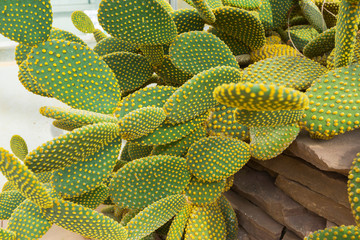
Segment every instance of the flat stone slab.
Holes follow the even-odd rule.
[[[281,234],[283,229],[282,225],[278,223],[262,210],[258,207],[253,204],[246,199],[240,196],[234,192],[230,190],[224,194],[228,199],[233,207],[238,217],[239,225],[243,227],[247,233],[251,233],[250,240],[252,237],[260,240],[269,240],[280,239]]]
[[[341,135],[336,136],[330,140],[325,140],[311,139],[306,131],[302,131],[293,143],[289,147],[287,151],[296,156],[301,158],[317,167],[318,168],[325,171],[331,171],[340,173],[347,176],[350,169],[352,163],[357,154],[360,150],[360,128]]]
[[[302,240],[302,238],[300,238],[294,233],[288,230],[287,230],[284,235],[282,239],[283,240]]]
[[[350,209],[343,206],[335,202],[331,199],[313,191],[306,187],[298,183],[288,179],[280,175],[279,174],[275,182],[276,185],[285,192],[293,199],[311,211],[339,225],[355,225],[355,221]]]
[[[259,172],[245,166],[239,172],[235,174],[233,189],[236,193],[237,192],[265,211],[268,214],[275,220],[295,233],[301,238],[303,238],[312,232],[325,228],[327,220],[311,212],[292,199],[276,186],[275,185],[273,179],[270,175],[265,172]]]
[[[350,208],[348,197],[347,188],[347,178],[342,175],[335,173],[330,174],[326,172],[320,170],[314,167],[301,159],[284,155],[283,154],[273,159],[265,161],[254,160],[259,164],[291,180],[298,182],[314,191],[319,193],[332,199],[336,202],[348,208]]]

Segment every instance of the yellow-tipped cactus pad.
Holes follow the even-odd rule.
[[[216,87],[222,84],[240,81],[242,72],[237,69],[238,68],[223,66],[218,66],[220,67],[211,68],[196,75],[176,90],[172,96],[165,102],[164,108],[167,115],[167,122],[173,124],[185,122],[203,113],[216,106],[219,103],[213,98],[212,93]]]
[[[238,229],[239,227],[237,218],[236,214],[234,210],[230,204],[230,202],[226,199],[224,195],[221,195],[220,199],[218,201],[221,211],[224,217],[227,232],[227,236],[226,239],[229,240],[236,240],[238,235]]]
[[[191,31],[202,31],[204,27],[205,23],[201,17],[200,16],[196,9],[179,9],[171,13],[172,18],[176,25],[178,34]]]
[[[186,225],[193,207],[193,205],[188,203],[187,203],[180,212],[176,215],[171,224],[167,235],[167,240],[176,240],[181,239],[185,230]]]
[[[92,22],[89,16],[88,16],[82,11],[74,11],[71,16],[72,23],[73,23],[76,28],[80,31],[84,33],[93,33],[95,30],[94,24]]]
[[[310,58],[317,56],[320,56],[334,49],[335,45],[335,40],[336,26],[325,31],[312,40],[304,47],[303,52],[304,55]]]
[[[0,3],[0,16],[1,20],[0,25],[0,33],[14,41],[31,46],[47,40],[50,34],[53,18],[50,0],[34,0],[30,1],[8,0],[2,0]]]
[[[15,156],[19,158],[20,160],[24,160],[24,159],[28,153],[28,149],[27,145],[25,141],[22,137],[18,135],[13,135],[10,141],[10,145],[11,149]]]
[[[214,35],[213,34],[199,31],[193,31],[180,34],[170,46],[170,57],[175,66],[184,71],[190,74],[197,74],[205,70],[207,70],[213,67],[222,66],[228,66],[238,68],[238,65],[235,58],[227,45]]]
[[[138,49],[137,45],[129,43],[125,41],[112,37],[108,37],[97,43],[98,44],[94,47],[93,51],[97,53],[97,54],[101,56],[116,52],[131,52],[135,53],[139,50]]]
[[[143,45],[160,45],[170,43],[176,36],[177,32],[175,23],[165,8],[156,0],[149,0],[145,3],[141,1],[134,1],[130,3],[126,0],[102,0],[100,4],[98,14],[99,22],[104,29],[106,31],[114,37],[118,38],[131,43]]]
[[[102,184],[96,188],[77,197],[72,198],[67,200],[72,202],[83,206],[89,208],[93,209],[97,208],[100,204],[104,202],[104,201],[109,195],[109,188],[103,184]]]
[[[222,137],[209,137],[207,138],[203,138],[191,146],[187,154],[187,162],[191,173],[197,178],[203,181],[211,182],[218,181],[225,179],[236,173],[239,170],[248,162],[250,158],[249,145],[243,141],[232,138]]]
[[[54,199],[54,208],[46,209],[44,212],[48,220],[53,223],[63,228],[68,230],[82,235],[83,236],[100,240],[126,240],[128,235],[127,230],[121,225],[112,219],[101,214],[95,211],[85,207],[64,200]]]
[[[260,0],[223,0],[224,4],[228,6],[240,8],[247,10],[258,10],[260,7],[262,3],[262,1]]]
[[[233,84],[223,84],[215,89],[214,94],[215,99],[226,106],[234,107],[251,111],[262,111],[285,110],[298,110],[303,109],[309,105],[309,98],[303,93],[294,89],[281,86],[261,84],[241,83],[236,84],[232,83]]]
[[[11,216],[14,210],[26,199],[20,192],[16,190],[11,190],[13,191],[7,191],[0,193],[0,219],[3,220],[8,220]]]
[[[139,240],[146,236],[150,234],[163,225],[181,210],[185,206],[186,202],[184,195],[173,195],[162,199],[158,201],[147,207],[133,218],[127,225],[126,228],[129,233],[129,239],[135,240]]]
[[[9,230],[2,228],[0,228],[0,238],[4,240],[16,240],[16,234],[13,232],[12,232]]]
[[[188,197],[188,201],[197,206],[205,206],[209,204],[214,203],[221,195],[226,182],[226,180],[222,180],[218,182],[210,182],[212,183],[200,181],[195,178],[192,178],[185,190],[185,195]]]
[[[44,42],[33,48],[28,60],[28,69],[33,77],[43,89],[54,97],[74,108],[92,111],[102,113],[112,113],[116,106],[121,94],[119,85],[114,74],[105,62],[94,52],[89,47],[74,43],[62,40],[51,40],[53,41]]]
[[[312,233],[305,237],[304,240],[316,240],[320,239],[323,240],[327,239],[336,240],[346,240],[359,239],[360,237],[360,229],[356,226],[345,226],[343,225],[339,227],[337,226],[331,228],[327,228],[323,230],[319,230]]]
[[[316,5],[312,0],[300,0],[299,3],[300,6],[303,14],[304,14],[304,16],[315,29],[320,33],[321,33],[328,29],[327,28],[325,21],[322,14]]]
[[[210,24],[214,23],[216,19],[214,14],[210,6],[209,5],[207,0],[192,0],[192,2],[195,8],[198,12],[203,20],[207,23]]]
[[[132,161],[141,158],[146,157],[150,155],[153,149],[153,146],[146,146],[140,145],[136,143],[132,142],[128,142],[128,153],[131,160]]]
[[[119,170],[111,181],[110,186],[109,185],[111,198],[115,204],[123,207],[134,208],[142,208],[167,196],[181,193],[190,181],[190,173],[187,169],[186,163],[186,159],[172,156],[158,155],[160,156],[155,156],[147,157],[135,160],[127,164]]]
[[[106,144],[110,142],[118,136],[119,128],[117,124],[111,123],[97,123],[99,124],[88,125],[65,134],[61,135],[58,137],[45,143],[29,153],[25,159],[25,163],[29,168],[35,172],[51,171],[57,169],[70,165],[96,152]]]
[[[31,171],[16,158],[6,150],[0,147],[0,170],[8,180],[13,182],[17,189],[24,196],[29,199],[37,205],[43,208],[48,208],[52,207],[52,199],[38,179],[32,171]]]
[[[360,207],[359,196],[360,188],[359,184],[360,180],[360,166],[359,168],[360,160],[360,153],[358,153],[352,164],[352,166],[348,176],[348,192],[349,200],[351,207],[353,215],[355,218],[356,223],[359,224],[360,220]]]

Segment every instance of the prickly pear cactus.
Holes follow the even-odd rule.
[[[264,161],[278,156],[294,141],[301,128],[309,131],[312,137],[327,139],[360,127],[360,87],[359,66],[353,59],[359,16],[359,2],[354,0],[329,1],[338,6],[338,25],[333,27],[319,6],[319,1],[301,0],[186,0],[194,9],[188,10],[175,10],[164,0],[101,0],[98,12],[99,23],[106,33],[96,28],[85,12],[77,11],[72,14],[72,20],[76,28],[85,33],[92,33],[98,42],[93,49],[72,33],[52,27],[52,13],[50,1],[33,0],[30,4],[19,0],[2,0],[0,4],[0,33],[19,43],[16,49],[16,60],[19,66],[19,80],[26,89],[36,95],[58,99],[69,106],[65,108],[45,106],[39,110],[42,115],[54,120],[53,125],[67,132],[29,151],[24,139],[16,135],[11,140],[11,152],[0,148],[0,170],[9,180],[0,193],[0,219],[9,219],[9,227],[0,230],[0,239],[40,239],[53,224],[93,239],[119,240],[154,239],[156,232],[166,233],[169,240],[237,240],[238,224],[235,213],[223,193],[231,188],[235,175],[252,157]],[[352,239],[358,236],[358,226],[342,227],[312,233],[307,239]],[[358,223],[358,192],[357,159],[349,176],[349,193],[351,205]],[[327,58],[331,53],[332,71],[309,58]],[[94,210],[99,204],[111,205],[101,213]]]

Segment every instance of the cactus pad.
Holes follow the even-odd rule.
[[[223,196],[225,195],[221,195],[219,201],[218,199],[218,203],[221,209],[221,211],[223,214],[226,226],[227,234],[227,235],[226,239],[230,240],[234,240],[237,239],[238,233],[238,222],[236,214],[234,210],[227,199]]]
[[[128,143],[128,153],[131,160],[132,161],[141,158],[146,157],[150,155],[153,149],[153,146],[148,146],[138,145],[137,143],[129,142]]]
[[[239,68],[235,58],[227,45],[214,35],[209,33],[197,31],[193,31],[191,32],[186,32],[179,35],[170,46],[170,57],[175,66],[184,71],[190,74],[197,74],[205,70],[207,70],[213,67],[222,66],[229,66]]]
[[[52,225],[45,217],[40,208],[29,200],[25,200],[24,202],[20,204],[14,212],[9,220],[7,229],[15,233],[17,238],[17,239],[36,240],[40,239],[50,228]]]
[[[325,21],[328,28],[334,27],[336,24],[337,20],[337,16],[339,9],[339,4],[341,0],[326,0],[328,1],[320,0],[313,0],[317,6],[320,10],[323,8],[324,8],[323,15]]]
[[[71,14],[71,18],[72,22],[76,28],[80,31],[84,33],[92,33],[96,30],[95,29],[94,25],[89,17],[82,11],[75,11]]]
[[[19,158],[20,160],[24,160],[24,159],[28,153],[28,149],[27,145],[25,141],[21,136],[17,135],[13,135],[10,141],[10,145],[11,149],[15,156]]]
[[[234,107],[251,111],[263,111],[286,110],[298,110],[303,109],[309,105],[309,98],[303,93],[294,89],[281,86],[261,84],[243,83],[236,84],[232,83],[230,84],[224,84],[216,88],[214,92],[215,99],[226,106]]]
[[[250,147],[250,152],[251,156],[259,160],[267,160],[275,157],[282,153],[295,139],[298,134],[300,130],[299,125],[295,123],[290,124],[272,127],[254,127],[250,128],[250,140],[251,138]]]
[[[64,120],[57,120],[53,121],[53,126],[55,126],[57,128],[68,131],[72,131],[83,126],[83,124],[82,124],[71,122]]]
[[[247,10],[258,10],[260,7],[262,3],[261,0],[223,0],[224,4],[227,6],[235,7],[240,8]]]
[[[153,71],[151,66],[147,59],[143,56],[138,54],[127,52],[116,52],[103,56],[103,59],[112,70],[116,76],[119,86],[122,91],[127,92],[134,90],[142,86],[152,75]]]
[[[48,220],[53,223],[63,228],[89,238],[94,238],[100,240],[122,240],[127,239],[127,230],[122,226],[114,220],[88,208],[63,200],[55,199],[53,208],[47,209],[44,212]]]
[[[109,195],[109,191],[108,187],[103,184],[102,184],[96,188],[77,197],[72,198],[67,200],[72,202],[83,206],[89,208],[94,209],[98,207]]]
[[[284,26],[287,20],[289,11],[290,11],[291,7],[297,3],[297,1],[295,0],[268,0],[271,6],[271,10],[273,21],[273,29],[279,28]]]
[[[159,156],[154,156],[138,159],[128,163],[118,171],[109,185],[111,198],[115,204],[123,207],[134,208],[142,208],[164,197],[182,192],[190,180],[190,174],[187,168],[185,159],[178,157],[161,155]]]
[[[282,56],[299,56],[300,54],[297,50],[292,47],[288,45],[282,44],[274,44],[268,45],[270,44],[265,44],[263,47],[250,53],[252,61],[255,62],[268,58],[270,58]]]
[[[173,195],[162,199],[150,205],[138,214],[127,224],[126,228],[129,233],[129,239],[135,240],[139,240],[153,232],[157,229],[163,225],[175,215],[182,210],[186,203],[186,198],[182,195]]]
[[[15,49],[15,58],[17,65],[21,66],[20,65],[21,63],[26,60],[28,56],[31,51],[32,47],[24,44],[18,44]]]
[[[190,171],[195,177],[203,181],[211,182],[218,181],[225,179],[236,173],[239,170],[247,163],[250,158],[249,145],[242,141],[236,139],[223,137],[210,137],[206,138],[203,138],[191,146],[186,156]]]
[[[210,6],[207,0],[192,0],[192,2],[195,8],[198,12],[201,17],[206,23],[210,24],[214,23],[216,19],[211,7]]]
[[[360,161],[360,153],[358,153],[352,164],[352,166],[348,176],[348,184],[347,182],[348,188],[348,192],[349,200],[351,207],[353,215],[357,224],[359,224],[360,220],[360,212],[359,193],[360,185],[359,187],[360,173],[360,169],[359,165]]]
[[[299,51],[303,51],[304,47],[315,38],[319,36],[319,34],[316,30],[316,29],[309,25],[296,25],[298,26],[293,26],[287,29],[286,32],[290,35],[290,39],[288,40],[292,41],[292,43]]]
[[[168,98],[175,92],[176,88],[168,86],[151,86],[153,87],[144,88],[137,91],[129,95],[122,100],[116,108],[115,115],[119,120],[129,113],[140,108],[147,107],[162,107],[165,103]]]
[[[202,31],[204,27],[205,23],[200,16],[196,9],[180,9],[173,11],[171,14],[172,18],[176,25],[178,34],[191,31]]]
[[[226,240],[226,227],[223,215],[220,208],[217,204],[212,204],[203,207],[197,206],[193,208],[188,222],[186,227],[185,234],[185,240],[208,240],[212,239],[221,240]]]
[[[250,12],[242,9],[230,7],[222,7],[214,10],[214,13],[216,17],[216,22],[213,24],[216,28],[238,39],[247,44],[250,49],[255,50],[261,48],[265,43],[265,31],[263,26],[260,20],[257,16]]]
[[[302,90],[306,89],[319,77],[325,73],[327,69],[319,64],[311,60],[306,58],[286,56],[279,57],[273,58],[263,60],[251,65],[244,70],[243,75],[243,81],[255,83],[271,84],[282,85],[286,87],[293,88],[298,90]]]
[[[216,87],[222,84],[241,81],[241,72],[236,68],[224,66],[218,66],[220,67],[211,68],[196,75],[176,90],[172,96],[168,99],[164,106],[164,109],[167,115],[167,122],[173,124],[185,122],[205,112],[214,107],[219,103],[213,98],[212,93]]]
[[[97,43],[93,50],[95,52],[100,56],[103,56],[111,53],[118,52],[130,52],[134,53],[138,51],[138,49],[137,45],[129,43],[125,41],[113,37],[109,37],[104,39]]]
[[[120,89],[115,77],[111,70],[103,60],[99,56],[86,46],[62,40],[51,40],[53,41],[44,42],[33,48],[28,60],[28,66],[30,73],[33,77],[43,89],[54,97],[74,108],[93,111],[101,113],[112,113],[120,97]],[[47,68],[43,67],[50,64],[53,67]]]
[[[304,15],[304,16],[313,27],[320,33],[321,33],[327,30],[327,27],[324,19],[323,16],[318,8],[315,3],[311,0],[300,0],[299,3],[299,4]]]
[[[101,183],[107,179],[113,169],[115,165],[120,151],[121,143],[121,139],[116,139],[107,145],[103,147],[97,152],[90,156],[86,157],[85,161],[79,161],[67,167],[58,170],[53,173],[52,182],[52,187],[61,195],[66,198],[70,198],[75,197],[81,195],[98,187]]]
[[[164,59],[164,49],[162,45],[143,45],[141,46],[140,47],[140,51],[141,50],[143,54],[151,64],[152,66],[156,68],[162,65],[162,63]]]
[[[331,51],[335,46],[335,38],[336,28],[334,27],[325,31],[312,40],[304,47],[303,52],[304,55],[310,58],[317,56],[320,56],[326,53]]]
[[[32,46],[47,40],[50,34],[53,19],[53,15],[50,0],[34,0],[30,2],[29,1],[7,0],[2,0],[0,3],[0,17],[2,20],[0,24],[0,33],[14,41],[27,45]]]
[[[303,117],[304,110],[288,110],[266,111],[250,111],[243,109],[236,109],[234,112],[235,121],[239,122],[238,123],[248,127],[259,127],[272,126],[283,125],[295,122],[299,120]]]
[[[26,199],[20,192],[16,190],[11,190],[13,191],[7,191],[0,193],[0,219],[2,220],[6,220],[10,218],[13,212],[22,202],[26,200]]]
[[[227,107],[223,105],[220,105],[212,110],[207,121],[206,126],[208,132],[210,136],[222,136],[233,137],[242,140],[248,139],[249,135],[248,128],[245,126],[238,123],[234,118],[234,111],[236,108]]]
[[[106,32],[107,31],[112,36],[134,44],[145,45],[160,45],[170,43],[175,38],[177,33],[176,26],[174,22],[169,14],[157,0],[148,0],[145,5],[142,1],[135,1],[130,4],[129,5],[127,0],[102,0],[99,9],[98,14],[99,22]]]
[[[145,107],[133,111],[129,113],[119,120],[120,134],[122,138],[129,141],[134,140],[153,132],[165,119],[166,117],[164,110],[162,108],[152,107]]]
[[[10,181],[9,181],[5,182],[5,183],[2,188],[2,192],[9,191],[11,191],[16,190],[17,192],[15,185]]]
[[[335,69],[321,76],[307,92],[306,94],[309,98],[310,102],[309,107],[306,109],[304,118],[301,121],[301,125],[311,133],[316,134],[319,138],[328,139],[334,136],[360,127],[359,117],[360,115],[360,100],[359,96],[360,86],[360,80],[359,76],[360,72],[360,65],[354,64],[349,66]]]
[[[43,208],[48,208],[52,207],[52,199],[38,179],[32,171],[31,171],[16,158],[6,150],[0,147],[0,170],[8,180],[13,182],[19,192],[25,197],[33,202],[37,205]]]
[[[316,231],[310,234],[303,239],[305,240],[316,240],[320,239],[343,240],[360,239],[360,229],[356,226],[345,226],[343,225],[339,227],[337,226],[330,228],[325,229]]]
[[[7,229],[1,228],[0,229],[0,239],[7,240],[16,240],[16,234],[13,232]]]
[[[185,190],[185,194],[188,198],[188,201],[197,206],[204,206],[212,203],[216,201],[220,196],[225,185],[226,181],[227,180],[222,180],[218,182],[204,182],[200,181],[195,178],[192,178]]]
[[[167,235],[167,240],[177,240],[182,238],[187,222],[192,210],[193,206],[194,205],[189,204],[185,204],[185,205],[181,211],[176,215],[170,226],[170,228]]]
[[[76,43],[78,43],[85,46],[87,45],[83,40],[74,34],[70,32],[61,29],[55,28],[53,27],[51,31],[50,38],[49,36],[48,42],[50,39],[53,40],[57,39],[60,40],[60,39]]]
[[[25,163],[29,168],[35,172],[51,171],[63,167],[68,166],[98,151],[102,147],[113,140],[118,134],[119,128],[117,124],[111,123],[99,123],[97,124],[85,126],[68,133],[61,135],[55,139],[51,140],[29,153],[25,159]]]

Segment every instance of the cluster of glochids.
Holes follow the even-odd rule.
[[[356,37],[359,18],[359,4],[354,0],[333,1],[312,0],[187,0],[193,9],[175,10],[164,0],[131,1],[127,0],[101,0],[98,13],[99,23],[110,36],[95,28],[88,16],[79,11],[73,13],[72,21],[80,31],[94,34],[98,44],[92,49],[72,33],[52,27],[52,13],[50,0],[34,0],[30,3],[17,0],[2,0],[0,4],[1,14],[0,33],[19,43],[16,49],[16,60],[19,67],[19,79],[25,88],[37,95],[59,99],[70,108],[42,107],[41,114],[54,120],[53,125],[68,132],[29,152],[22,137],[14,136],[11,140],[12,153],[0,148],[0,170],[8,179],[0,196],[0,218],[9,220],[8,227],[0,230],[0,239],[40,239],[53,224],[93,239],[153,239],[155,232],[166,235],[168,239],[237,239],[237,222],[235,212],[222,194],[232,186],[233,175],[244,166],[251,157],[262,160],[270,159],[282,153],[296,137],[301,128],[308,130],[312,137],[327,139],[359,127],[360,85],[360,68],[356,63],[360,53]],[[357,227],[341,228],[312,234],[313,239],[349,239],[357,233]],[[357,213],[357,168],[354,168],[349,186],[353,209]],[[100,213],[94,210],[101,204],[110,205]]]

